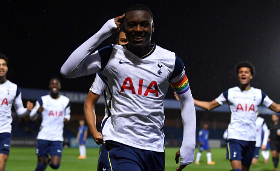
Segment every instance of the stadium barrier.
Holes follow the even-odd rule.
[[[37,143],[37,139],[35,138],[22,137],[18,138],[16,137],[12,137],[11,142],[11,146],[14,147],[35,147]]]
[[[208,140],[210,148],[218,148],[222,147],[222,140],[218,139],[210,139]]]
[[[97,145],[93,139],[94,138],[87,138],[86,141],[86,147],[93,148],[99,148],[100,146],[101,145]],[[70,138],[70,147],[72,148],[79,147],[79,145],[76,141],[76,138],[72,137],[74,138]]]

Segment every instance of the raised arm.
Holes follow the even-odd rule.
[[[119,20],[123,18],[125,16],[123,15],[107,21],[98,32],[91,37],[81,45],[73,52],[62,66],[60,71],[63,76],[69,78],[73,78],[88,75],[95,73],[99,71],[101,67],[101,60],[99,55],[98,52],[92,53],[96,49],[99,44],[112,35],[120,26]]]
[[[209,111],[219,106],[221,105],[215,100],[211,101],[212,102],[201,101],[194,99],[194,104],[197,106]]]
[[[273,110],[275,112],[279,113],[280,111],[280,104],[278,104],[274,102],[269,106],[269,109]]]

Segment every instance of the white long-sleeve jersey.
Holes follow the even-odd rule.
[[[0,84],[0,133],[6,132],[11,133],[11,126],[12,120],[11,111],[12,105],[14,105],[16,112],[19,116],[24,116],[29,114],[31,112],[30,111],[23,107],[23,103],[22,101],[21,94],[20,90],[17,85],[13,83],[8,80],[7,80],[2,84]]]
[[[94,52],[95,48],[104,40],[111,35],[111,30],[116,28],[113,18],[107,22],[99,31],[85,42],[73,52],[61,68],[62,75],[72,78],[92,74],[100,71],[107,82],[111,95],[111,105],[109,110],[111,117],[112,137],[104,140],[111,140],[125,144],[136,148],[160,152],[164,152],[164,136],[163,129],[165,116],[164,112],[163,100],[170,84],[178,94],[180,100],[184,129],[184,137],[180,152],[182,165],[188,164],[194,161],[195,137],[196,121],[194,104],[190,89],[188,80],[185,74],[184,65],[182,61],[174,53],[154,44],[151,51],[147,54],[140,58],[128,50],[125,46],[115,45],[108,46]]]
[[[59,97],[55,99],[53,98],[49,95],[47,95],[40,97],[36,102],[35,106],[32,110],[30,114],[30,118],[32,119],[36,119],[38,114],[37,111],[41,105],[44,109],[42,113],[42,121],[40,129],[37,138],[38,139],[53,141],[63,141],[63,136],[64,118],[65,118],[70,121],[70,103],[69,98],[66,97],[62,95],[59,95]]]
[[[270,132],[266,124],[264,119],[260,117],[257,117],[256,122],[256,145],[254,146],[258,147],[261,147],[261,145],[266,145],[267,143]],[[262,140],[262,134],[264,134],[263,142]]]

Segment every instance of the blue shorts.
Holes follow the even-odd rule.
[[[200,145],[199,150],[199,151],[203,151],[206,150],[206,151],[210,150],[209,143],[208,142],[204,142],[203,145]]]
[[[10,149],[11,143],[11,133],[0,133],[0,153],[5,154],[8,156],[9,156]]]
[[[60,156],[61,158],[62,154],[63,147],[62,145],[62,141],[55,141],[43,140],[39,139],[38,138],[37,143],[36,153],[38,157],[48,157],[48,155],[53,156]]]
[[[85,141],[83,141],[83,138],[80,138],[79,141],[79,145],[85,145]]]
[[[253,157],[253,158],[257,158],[258,160],[259,156],[260,147],[255,147],[255,151]]]
[[[237,160],[241,161],[241,164],[246,167],[250,167],[253,158],[255,147],[255,141],[247,141],[232,139],[228,139],[227,146],[227,151],[226,158],[232,161],[233,160]]]
[[[99,158],[98,165],[98,171],[102,171],[106,169],[106,171],[129,171],[133,170],[134,171],[164,171],[165,165],[165,153],[163,152],[157,152],[146,150],[144,150],[132,147],[119,143],[112,141],[106,141],[106,143],[102,145]]]
[[[268,140],[267,145],[265,150],[270,150],[270,142]]]

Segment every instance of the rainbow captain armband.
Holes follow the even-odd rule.
[[[177,82],[173,83],[171,83],[172,88],[174,89],[177,94],[182,94],[188,91],[189,89],[190,88],[188,79],[186,75],[185,75],[183,79]]]

